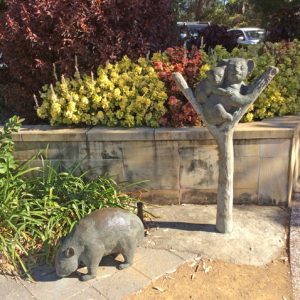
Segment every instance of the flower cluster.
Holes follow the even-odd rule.
[[[125,55],[122,60],[114,64],[107,63],[105,67],[99,67],[97,71],[97,76],[91,75],[85,75],[81,76],[77,68],[74,77],[70,79],[63,76],[55,85],[45,85],[40,92],[40,97],[42,100],[42,105],[37,109],[37,113],[40,118],[49,119],[51,124],[81,124],[94,125],[99,124],[109,126],[120,126],[125,127],[144,126],[157,127],[160,118],[165,112],[165,108],[164,103],[167,98],[165,84],[159,79],[157,74],[149,61],[141,57],[136,64]]]
[[[166,102],[167,112],[160,120],[160,124],[164,126],[178,127],[185,126],[198,125],[200,122],[197,114],[191,105],[183,95],[180,90],[172,75],[173,72],[180,72],[184,77],[191,88],[198,82],[202,75],[200,71],[201,70],[203,54],[198,49],[194,48],[190,51],[182,47],[176,47],[174,48],[168,48],[164,53],[155,53],[152,58],[153,66],[158,73],[160,78],[166,85],[168,92],[168,99]]]

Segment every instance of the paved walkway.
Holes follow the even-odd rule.
[[[97,279],[84,282],[80,282],[76,275],[62,279],[57,278],[53,269],[46,267],[37,269],[34,274],[36,282],[32,283],[13,279],[0,276],[0,299],[24,300],[31,299],[41,300],[90,299],[100,300],[104,299],[117,300],[140,290],[156,279],[168,273],[172,273],[181,265],[202,255],[226,261],[241,263],[239,259],[244,256],[247,260],[242,263],[258,265],[266,263],[278,256],[286,242],[285,226],[290,215],[284,210],[276,207],[238,206],[234,208],[234,232],[228,235],[216,234],[214,225],[216,206],[206,206],[186,205],[182,206],[157,207],[150,210],[158,217],[151,225],[150,235],[146,237],[142,245],[137,250],[133,266],[120,272],[116,267],[118,262],[109,257],[104,260],[99,268]],[[296,259],[291,252],[291,258]],[[78,271],[85,272],[84,268]],[[267,253],[267,261],[264,259]],[[299,256],[299,251],[295,254]]]
[[[300,300],[300,194],[294,196],[294,200],[292,206],[290,226],[290,261],[292,278],[293,292],[294,300]]]

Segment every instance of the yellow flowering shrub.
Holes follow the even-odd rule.
[[[37,108],[37,113],[40,118],[49,119],[52,125],[59,124],[79,124],[94,125],[99,124],[109,126],[121,126],[125,127],[144,126],[157,127],[160,118],[165,112],[165,108],[164,103],[167,98],[165,84],[159,79],[157,74],[151,64],[145,58],[140,58],[137,63],[132,62],[126,55],[122,60],[114,64],[107,63],[105,67],[99,67],[97,71],[97,75],[85,75],[81,76],[77,68],[73,78],[66,78],[62,76],[61,80],[54,85],[45,85],[40,92],[40,97],[42,104]]]

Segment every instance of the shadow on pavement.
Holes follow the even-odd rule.
[[[178,222],[158,221],[150,221],[152,222],[146,221],[145,223],[145,227],[150,229],[159,227],[160,228],[168,228],[187,231],[194,231],[213,232],[217,232],[215,224],[200,224],[184,222]]]

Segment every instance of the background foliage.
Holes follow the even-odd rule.
[[[53,64],[55,64],[56,71],[59,75],[64,74],[70,77],[74,72],[74,57],[78,57],[78,66],[83,73],[89,73],[107,61],[115,61],[122,58],[125,54],[133,59],[147,55],[147,53],[165,49],[174,39],[173,33],[175,24],[173,18],[171,0],[130,0],[126,1],[98,0],[83,1],[79,0],[30,0],[26,1],[18,0],[6,0],[8,8],[0,19],[0,48],[8,68],[0,73],[1,82],[6,83],[5,90],[5,107],[8,112],[20,114],[32,123],[36,120],[34,109],[33,95],[46,83],[54,82]]]

